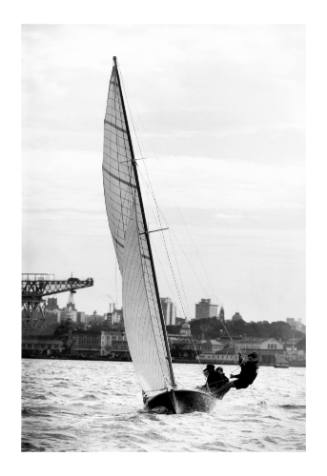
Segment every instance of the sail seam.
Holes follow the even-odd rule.
[[[128,182],[121,178],[117,176],[111,172],[104,166],[102,166],[103,170],[109,175],[113,178],[124,184],[133,188],[136,189],[136,186],[133,184],[129,182]]]
[[[122,248],[124,248],[124,246],[120,241],[119,242],[117,238],[114,238],[115,243],[118,245]]]
[[[120,127],[113,123],[105,119],[104,118],[104,123],[109,125],[120,131],[124,133],[126,133],[126,130],[125,129]]]

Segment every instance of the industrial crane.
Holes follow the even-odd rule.
[[[88,278],[85,280],[81,280],[75,277],[71,277],[66,280],[59,280],[55,279],[53,274],[43,273],[22,273],[22,308],[25,312],[27,318],[30,318],[35,310],[39,309],[44,318],[44,310],[45,302],[43,297],[64,292],[76,293],[76,290],[93,286],[94,282],[92,278]]]

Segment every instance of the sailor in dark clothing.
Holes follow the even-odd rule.
[[[216,367],[215,371],[216,375],[216,387],[217,389],[229,382],[228,378],[226,376],[223,371],[223,368],[221,367]]]
[[[234,387],[237,389],[246,388],[251,384],[252,384],[255,379],[257,375],[258,363],[258,355],[255,352],[248,354],[247,359],[242,358],[241,354],[239,354],[239,364],[241,368],[241,372],[236,375],[232,375],[229,377],[237,379],[234,383]]]
[[[237,389],[241,389],[246,388],[253,383],[257,375],[258,363],[258,356],[256,352],[253,352],[248,355],[246,359],[242,358],[241,354],[239,354],[239,363],[241,370],[239,374],[235,375],[232,375],[229,377],[237,380],[230,382],[228,382],[216,392],[216,397],[222,399],[225,394],[233,387]]]
[[[206,384],[202,387],[202,390],[213,392],[215,393],[218,389],[226,383],[228,382],[228,378],[224,375],[223,370],[220,366],[216,369],[215,370],[214,365],[210,364],[208,364],[204,370],[203,372],[204,374],[207,378]]]
[[[214,365],[210,364],[207,364],[206,368],[203,371],[204,374],[206,378],[206,383],[202,388],[202,390],[212,391],[211,390],[214,386],[215,388],[216,377],[215,368],[214,370]]]

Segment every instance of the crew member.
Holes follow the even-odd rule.
[[[219,366],[215,368],[216,378],[216,388],[218,389],[224,385],[229,382],[229,381],[226,375],[224,374],[223,369],[223,368]]]
[[[207,364],[206,368],[203,371],[204,374],[206,378],[206,382],[202,389],[203,390],[209,391],[213,391],[216,387],[217,375],[213,364]]]
[[[229,378],[236,379],[236,380],[227,383],[220,388],[216,393],[217,398],[222,399],[225,394],[233,387],[237,389],[241,389],[246,388],[251,385],[257,376],[258,362],[258,356],[256,352],[251,352],[253,353],[248,354],[247,358],[243,358],[241,354],[239,354],[239,363],[241,370],[239,374],[235,375],[231,374]]]

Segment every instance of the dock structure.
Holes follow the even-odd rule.
[[[84,280],[79,279],[75,277],[71,277],[65,280],[56,280],[53,274],[45,273],[23,273],[22,276],[21,286],[22,298],[22,308],[25,312],[27,317],[31,317],[33,312],[38,308],[41,312],[41,313],[44,318],[44,308],[45,302],[43,297],[55,294],[66,292],[74,293],[79,289],[90,287],[94,285],[94,281],[91,277]]]

